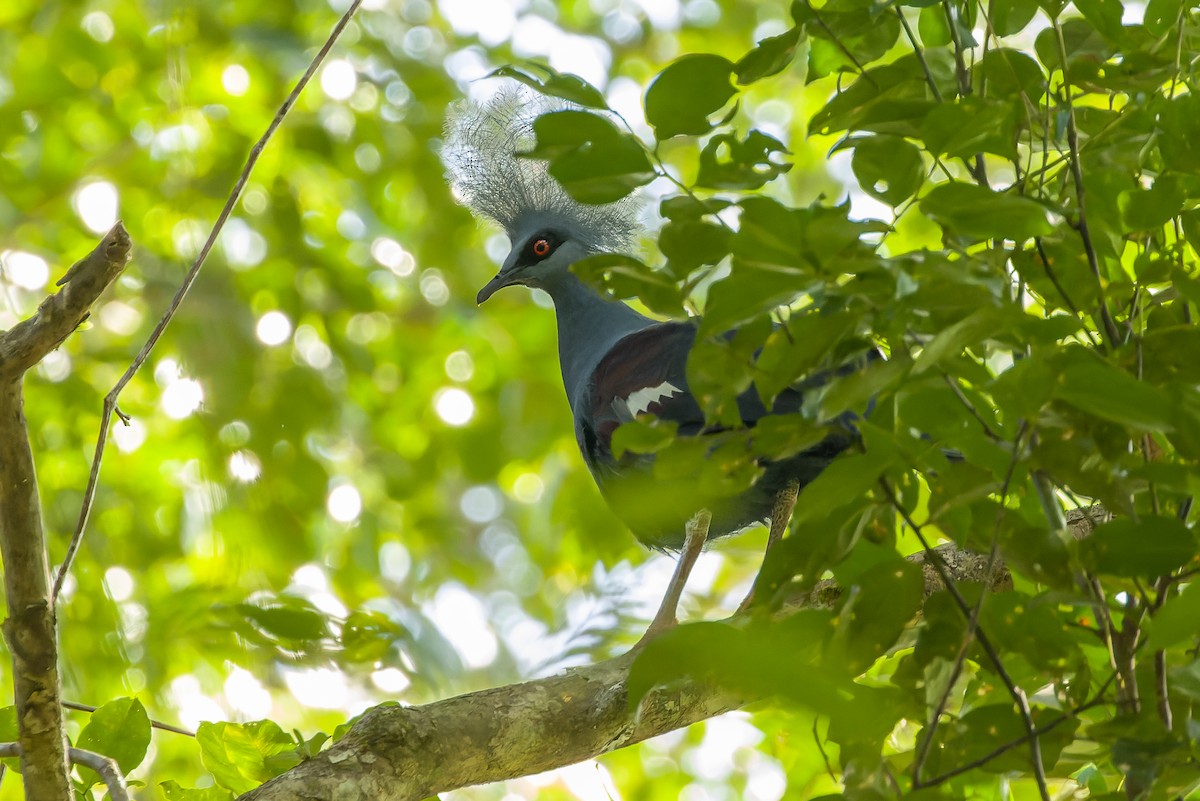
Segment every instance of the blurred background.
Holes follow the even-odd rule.
[[[638,638],[667,582],[673,561],[645,551],[607,509],[578,455],[558,368],[553,315],[545,298],[514,288],[477,310],[473,297],[508,251],[502,232],[476,222],[450,197],[437,153],[447,105],[496,91],[490,70],[530,58],[594,82],[639,131],[644,84],[675,56],[701,50],[737,59],[758,40],[789,28],[787,3],[756,0],[368,0],[265,152],[203,273],[151,358],[120,399],[130,425],[115,424],[88,533],[59,607],[65,696],[85,705],[136,695],[155,718],[193,729],[202,721],[269,719],[309,736],[387,699],[412,704],[541,675],[620,652]],[[249,151],[346,6],[348,0],[85,0],[70,3],[6,0],[0,14],[0,328],[29,316],[65,270],[121,218],[135,240],[134,261],[85,326],[28,377],[27,403],[53,561],[60,562],[77,518],[104,397],[149,335],[208,233]],[[736,713],[585,764],[521,781],[446,795],[464,799],[777,799],[834,790],[804,713]],[[829,138],[806,138],[804,123],[832,92],[832,78],[807,85],[801,67],[746,94],[740,113],[790,146],[796,167],[771,188],[797,203],[844,198],[848,152],[825,164]],[[721,544],[701,559],[684,601],[685,620],[726,616],[749,587],[766,538],[761,530]],[[156,730],[148,759],[132,776],[148,799],[167,778],[190,788],[210,783],[193,739]],[[684,177],[694,170],[695,150],[668,146],[662,155]],[[17,797],[19,782],[8,780],[0,796]]]

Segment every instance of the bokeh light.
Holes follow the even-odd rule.
[[[474,415],[475,410],[474,401],[466,391],[456,388],[447,388],[439,391],[435,396],[435,408],[438,415],[444,422],[452,426],[462,426],[470,422]]]
[[[361,513],[362,509],[362,498],[357,488],[349,484],[342,484],[335,487],[329,492],[326,502],[326,507],[329,514],[335,521],[348,524],[356,521]]]
[[[288,340],[291,334],[292,328],[291,322],[286,315],[278,311],[270,311],[261,316],[256,326],[256,334],[260,342],[269,346],[276,346],[282,344]]]

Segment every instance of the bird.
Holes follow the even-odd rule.
[[[768,552],[784,535],[800,490],[857,439],[851,427],[834,429],[817,445],[788,457],[760,462],[761,474],[749,488],[732,495],[702,494],[695,480],[668,481],[654,475],[654,454],[613,453],[613,435],[619,426],[647,415],[676,425],[676,438],[716,438],[730,428],[709,424],[687,380],[686,363],[698,336],[696,319],[659,321],[620,301],[601,295],[572,272],[571,265],[592,254],[628,252],[640,230],[637,197],[600,205],[585,205],[571,198],[548,172],[545,163],[518,155],[533,144],[532,124],[540,114],[570,106],[520,91],[505,91],[482,103],[463,101],[448,114],[442,153],[452,191],[473,213],[501,225],[512,246],[498,273],[479,290],[476,300],[481,305],[502,288],[518,285],[544,290],[553,302],[557,322],[560,369],[580,452],[605,501],[646,547],[680,553],[664,598],[635,650],[676,624],[678,604],[690,571],[707,541],[768,523]],[[820,378],[784,389],[768,408],[753,387],[736,397],[742,429],[752,429],[766,416],[799,412],[805,390],[825,380]],[[755,588],[740,608],[748,607]]]

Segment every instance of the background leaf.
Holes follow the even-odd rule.
[[[126,775],[139,766],[144,758],[151,740],[151,725],[146,711],[141,702],[133,698],[111,700],[93,712],[75,742],[76,747],[110,757],[115,760],[122,773]],[[102,781],[98,774],[80,766],[79,770],[86,787]]]

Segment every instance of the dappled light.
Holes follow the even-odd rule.
[[[52,340],[0,352],[11,397],[0,423],[26,417],[37,482],[7,480],[0,502],[31,496],[47,539],[53,625],[70,744],[112,756],[140,799],[227,801],[281,775],[312,776],[399,714],[489,689],[474,715],[424,718],[431,743],[466,719],[479,727],[433,761],[477,764],[486,780],[412,786],[451,801],[774,801],[817,798],[1195,798],[1200,791],[1197,550],[1192,504],[1200,455],[1199,91],[1200,11],[1193,2],[870,2],[855,0],[370,0],[363,2],[261,152],[253,150],[351,0],[57,3],[5,0],[0,22],[0,338],[65,320],[49,303],[105,289]],[[605,242],[579,251],[568,273],[590,299],[625,301],[644,318],[695,324],[669,381],[651,346],[627,357],[646,380],[583,414],[567,405],[600,381],[572,382],[571,349],[621,341],[601,318],[568,336],[560,298],[509,251],[551,254],[479,202],[489,192],[538,206],[524,186],[470,186],[470,179],[527,176],[550,180],[570,225],[537,206],[538,235]],[[804,478],[789,535],[763,559],[771,504],[699,553],[677,610],[681,621],[622,660],[660,606],[685,529],[652,535],[708,506],[743,503],[769,466],[811,452],[834,429],[845,440]],[[540,92],[564,101],[467,167],[455,163],[455,117],[507,90],[527,112]],[[492,731],[511,693],[527,692],[513,717],[574,765],[524,755],[532,736]],[[982,559],[987,568],[942,575],[911,560],[938,545]],[[140,370],[123,379],[207,246],[207,260]],[[79,275],[98,240],[114,244],[106,284]],[[257,160],[213,243],[208,238],[249,157]],[[78,766],[71,774],[80,798],[100,798],[106,783]],[[17,798],[32,774],[2,769],[0,798]],[[16,706],[0,710],[0,743],[19,740]],[[347,765],[363,788],[389,759]],[[590,210],[624,202],[616,235]],[[1080,534],[1063,512],[1103,504]],[[477,294],[502,268],[513,281],[489,299]],[[663,413],[670,399],[687,398],[692,417]],[[89,475],[99,425],[108,449]],[[352,732],[342,724],[389,701]]]

